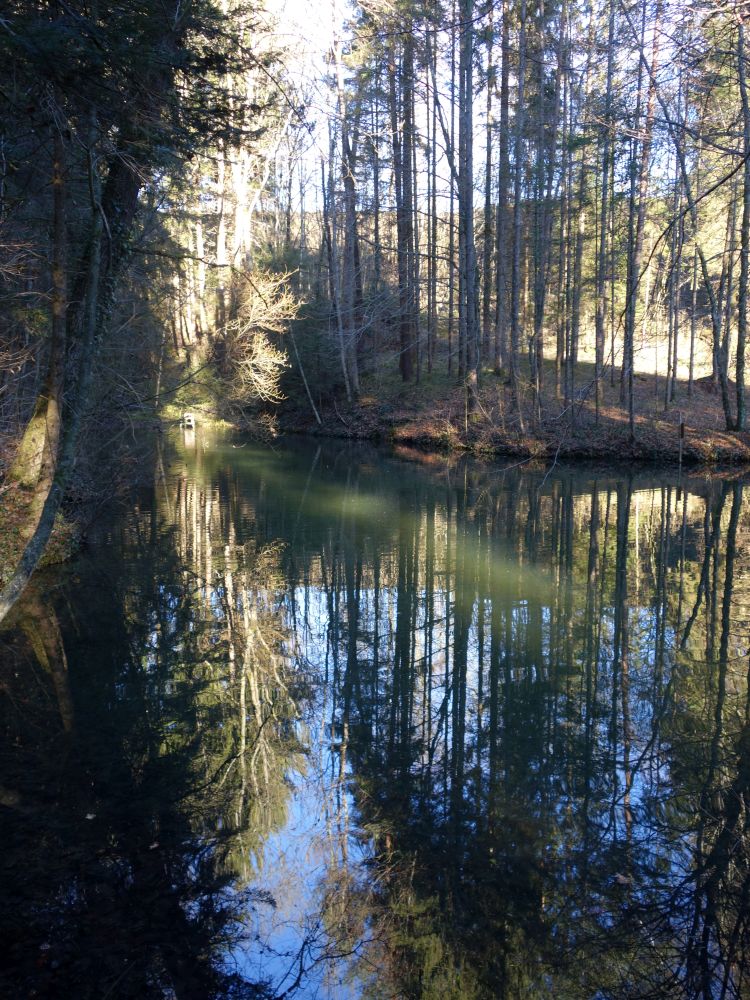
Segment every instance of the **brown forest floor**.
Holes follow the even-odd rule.
[[[330,400],[319,400],[324,426],[318,427],[302,399],[281,411],[281,426],[283,430],[313,432],[345,437],[390,440],[397,444],[415,445],[432,450],[469,450],[483,454],[507,454],[538,457],[603,458],[665,462],[678,462],[680,414],[684,422],[683,461],[693,464],[750,464],[750,433],[727,432],[720,397],[709,378],[696,381],[690,398],[686,381],[678,381],[675,401],[664,407],[665,378],[637,373],[634,380],[636,425],[635,442],[630,441],[627,410],[620,402],[619,370],[615,370],[614,387],[609,372],[602,381],[602,396],[598,423],[595,412],[592,365],[580,364],[576,374],[576,399],[572,421],[555,393],[555,374],[552,364],[545,368],[541,428],[533,432],[530,411],[526,416],[526,431],[522,433],[512,411],[508,378],[485,371],[481,379],[479,411],[474,419],[467,419],[464,388],[444,372],[423,373],[419,383],[403,383],[391,371],[380,371],[363,378],[359,404],[348,405]],[[732,384],[732,407],[736,403]]]

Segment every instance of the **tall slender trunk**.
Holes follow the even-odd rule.
[[[537,224],[535,228],[534,317],[532,356],[532,387],[534,424],[539,427],[542,414],[545,309],[547,297],[548,275],[552,238],[552,206],[557,146],[557,134],[565,44],[567,3],[563,0],[561,13],[560,36],[557,48],[557,62],[551,112],[547,121],[545,93],[544,59],[539,59],[539,112],[537,150]],[[540,44],[544,49],[545,19],[545,8],[542,0],[539,7]],[[546,137],[546,127],[552,135],[552,141],[548,143]]]
[[[693,255],[693,263],[691,281],[691,298],[690,331],[689,369],[688,378],[688,398],[692,398],[694,381],[695,349],[697,331],[697,327],[698,305],[697,301],[698,287],[698,258],[697,249],[694,248]]]
[[[672,262],[670,283],[669,306],[669,342],[670,354],[668,358],[667,378],[665,392],[665,407],[675,399],[676,393],[677,370],[679,357],[678,344],[679,340],[680,294],[682,278],[682,265],[684,234],[684,228],[682,222],[682,201],[681,182],[678,175],[675,179],[675,194],[673,218],[675,219],[671,257]]]
[[[431,196],[429,209],[430,215],[432,236],[431,241],[432,251],[431,255],[432,269],[430,281],[431,297],[430,321],[431,325],[431,335],[429,349],[428,369],[432,370],[438,335],[438,203],[437,195],[438,183],[438,153],[437,136],[438,114],[438,94],[433,90],[431,116],[432,138],[430,149],[430,160],[429,171],[431,178]],[[433,43],[430,55],[432,62],[430,69],[431,76],[436,73],[437,50],[436,45],[436,31],[433,29]]]
[[[411,175],[411,198],[410,208],[412,223],[411,265],[410,272],[412,329],[412,340],[415,365],[415,381],[419,383],[421,374],[422,356],[421,303],[421,254],[420,239],[421,231],[419,206],[420,202],[417,157],[417,150],[419,143],[416,114],[416,89],[414,83],[414,68],[412,68],[409,116],[405,120],[405,133],[410,153]]]
[[[494,42],[494,31],[493,8],[490,8],[487,32],[487,68],[486,125],[483,234],[482,283],[482,355],[484,359],[489,358],[492,332],[491,314],[493,238],[492,169],[492,144],[494,123],[492,98],[495,87]]]
[[[502,23],[500,100],[498,192],[496,230],[496,298],[494,352],[494,369],[497,374],[506,361],[508,351],[507,308],[507,237],[508,233],[507,216],[510,166],[509,161],[509,132],[510,18],[508,0],[502,0]]]
[[[521,431],[525,431],[521,402],[520,381],[520,301],[522,277],[521,245],[522,239],[522,192],[523,170],[523,144],[525,115],[524,100],[526,61],[526,33],[527,5],[526,0],[521,0],[519,43],[518,89],[514,136],[514,165],[513,178],[514,188],[510,331],[510,369],[512,400]]]
[[[580,339],[582,294],[583,288],[583,254],[586,238],[586,218],[587,210],[586,199],[587,177],[588,171],[584,152],[581,159],[577,213],[577,224],[573,271],[573,280],[571,328],[569,350],[567,354],[567,396],[571,403],[575,398],[575,379]],[[569,419],[573,420],[575,412],[571,404]]]
[[[217,152],[217,171],[216,192],[218,204],[218,214],[215,258],[217,275],[216,308],[215,325],[219,331],[224,330],[227,319],[227,306],[226,283],[229,263],[227,243],[227,216],[228,212],[227,203],[226,176],[226,144],[225,140],[220,140]]]
[[[361,333],[362,321],[362,292],[358,234],[357,229],[355,173],[356,167],[355,141],[350,138],[350,117],[345,95],[341,43],[336,38],[333,48],[336,71],[338,105],[341,134],[341,169],[344,191],[344,244],[341,280],[340,316],[343,329],[343,362],[346,366],[349,388],[355,398],[359,392],[358,352],[357,347]],[[356,133],[356,119],[352,125]]]
[[[623,384],[627,391],[629,430],[631,441],[635,436],[634,403],[634,342],[636,307],[644,238],[655,108],[656,74],[658,69],[663,5],[661,1],[657,3],[653,28],[653,36],[644,127],[637,186],[637,208],[634,241],[631,245],[628,263],[628,297],[626,306],[623,369]],[[631,187],[631,218],[635,190]],[[641,52],[646,41],[641,35]],[[638,118],[635,129],[639,128]]]
[[[342,319],[339,286],[339,273],[337,247],[337,237],[335,229],[335,215],[333,173],[334,152],[335,148],[333,133],[331,132],[329,144],[329,166],[327,179],[324,160],[321,158],[321,190],[323,194],[323,238],[327,255],[329,279],[329,291],[332,315],[336,328],[339,350],[339,357],[347,399],[350,403],[354,399],[350,382],[346,343],[346,335]]]
[[[720,372],[728,373],[728,328],[731,318],[732,285],[736,236],[737,196],[736,177],[730,187],[729,210],[726,217],[724,244],[722,255],[722,264],[716,298],[720,323],[714,330],[714,341],[712,378],[715,386],[720,386]]]
[[[573,403],[575,399],[575,378],[580,340],[582,295],[583,291],[583,262],[586,234],[587,206],[587,191],[589,172],[587,149],[583,147],[580,153],[580,165],[578,175],[578,184],[575,245],[573,263],[570,328],[570,336],[566,351],[565,397],[570,427],[575,423],[576,411]],[[596,13],[591,8],[589,20],[586,64],[578,100],[578,115],[583,117],[582,128],[585,135],[589,129],[589,103],[593,60],[595,48]],[[570,104],[571,131],[576,117],[574,100],[571,93]],[[572,40],[569,44],[569,53],[572,47]]]
[[[413,196],[412,185],[411,128],[413,73],[414,68],[412,28],[408,25],[405,31],[400,69],[400,89],[397,85],[397,66],[395,46],[392,42],[389,57],[389,84],[394,182],[396,201],[397,262],[399,293],[399,368],[403,381],[410,381],[413,375],[414,325],[413,273],[412,268],[413,240]]]
[[[430,62],[432,58],[431,35],[432,28],[427,27],[426,34],[425,106],[426,138],[425,152],[426,166],[426,196],[425,201],[427,218],[426,235],[426,291],[427,295],[426,310],[426,362],[428,374],[432,369],[433,350],[435,331],[435,304],[437,253],[434,226],[435,222],[436,174],[434,167],[436,155],[436,108],[434,96],[431,102]]]
[[[461,0],[461,30],[459,64],[459,231],[462,286],[460,304],[463,316],[459,316],[461,327],[465,332],[466,350],[467,409],[470,415],[476,411],[477,403],[479,356],[479,321],[477,305],[477,270],[474,238],[473,181],[473,49],[474,33],[472,0]]]
[[[744,159],[742,183],[742,203],[743,207],[740,236],[740,270],[738,294],[738,318],[736,380],[736,392],[737,404],[735,425],[737,430],[744,431],[746,420],[745,389],[745,356],[747,336],[748,284],[750,268],[750,103],[747,86],[744,24],[740,15],[738,23],[737,57],[742,109],[743,139],[743,153]]]
[[[605,335],[605,289],[608,266],[607,239],[609,208],[609,192],[612,133],[612,90],[614,67],[615,1],[610,0],[609,7],[609,15],[605,101],[605,115],[603,137],[599,231],[599,245],[596,269],[595,355],[595,399],[596,419],[598,424],[601,401],[601,381],[603,370]]]
[[[380,103],[376,99],[373,103],[372,116],[372,131],[371,142],[373,170],[373,290],[377,301],[381,293],[382,275],[381,221],[380,196]],[[376,81],[380,87],[381,66],[379,62],[376,69]]]
[[[558,400],[563,396],[563,371],[566,356],[570,353],[571,308],[572,294],[573,210],[573,160],[569,141],[571,130],[569,103],[570,98],[567,73],[563,78],[562,100],[562,127],[560,142],[562,150],[560,212],[558,231],[557,264],[556,346],[555,357],[555,395]],[[567,380],[564,388],[567,395]]]

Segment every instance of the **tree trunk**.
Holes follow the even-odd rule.
[[[655,111],[656,74],[658,70],[662,5],[660,1],[656,6],[650,67],[643,140],[641,147],[637,189],[637,212],[635,222],[635,237],[632,243],[628,264],[628,296],[626,308],[624,353],[622,377],[627,396],[630,440],[634,440],[635,434],[633,381],[634,377],[634,342],[636,309],[645,226],[651,152]],[[631,220],[635,190],[634,186],[631,190]],[[641,53],[645,41],[641,37]],[[639,127],[639,122],[636,118],[636,131]]]
[[[510,371],[512,402],[521,432],[525,432],[521,401],[520,380],[520,336],[521,332],[520,301],[522,277],[521,245],[522,239],[522,199],[524,122],[525,118],[524,103],[525,72],[526,62],[526,30],[527,8],[526,0],[521,0],[519,44],[518,93],[514,133],[514,194],[510,326]]]
[[[601,400],[601,381],[603,370],[605,335],[605,289],[608,266],[607,243],[607,225],[609,214],[609,192],[611,145],[612,141],[612,89],[614,66],[615,0],[610,0],[609,15],[605,101],[605,119],[603,129],[603,140],[599,229],[599,245],[596,270],[595,355],[595,399],[596,419],[598,424]]]
[[[491,276],[493,241],[492,170],[492,136],[494,124],[492,98],[495,86],[494,45],[494,25],[491,6],[487,34],[487,77],[485,165],[485,189],[483,227],[482,290],[482,353],[484,360],[489,357],[492,332],[491,325],[491,301],[492,285]]]
[[[507,241],[508,231],[507,218],[510,165],[509,164],[509,127],[510,19],[508,0],[502,0],[502,21],[500,105],[498,192],[496,230],[496,295],[494,357],[494,370],[497,375],[505,363],[508,351],[507,308]]]
[[[360,259],[357,227],[355,174],[356,164],[355,149],[349,134],[349,114],[345,95],[340,40],[334,41],[334,55],[337,79],[339,116],[341,132],[341,168],[344,190],[344,250],[342,263],[340,313],[343,330],[343,355],[351,395],[356,398],[359,393],[359,380],[357,344],[361,333],[363,314]],[[353,125],[356,131],[356,119]]]
[[[738,319],[736,381],[737,408],[736,413],[736,429],[744,432],[746,420],[745,393],[745,355],[747,335],[748,289],[750,265],[750,102],[747,88],[744,26],[741,15],[738,21],[738,66],[742,109],[743,139],[743,157],[742,200],[743,206],[740,237],[740,270],[738,296]]]
[[[474,35],[472,0],[461,0],[461,31],[459,61],[459,227],[461,271],[461,292],[460,305],[464,316],[459,316],[461,327],[465,331],[466,357],[467,413],[471,416],[476,412],[478,400],[479,340],[479,321],[477,305],[477,270],[474,238],[473,173],[473,46]]]
[[[46,376],[31,418],[24,431],[17,454],[7,477],[29,490],[30,496],[26,511],[26,519],[19,532],[23,540],[28,541],[36,529],[44,503],[54,477],[59,448],[66,345],[67,289],[67,237],[65,213],[65,146],[58,122],[52,122],[53,161],[52,167],[53,233],[51,272],[52,284],[49,351]]]
[[[412,218],[413,195],[412,190],[412,170],[409,122],[411,112],[413,77],[413,42],[410,27],[404,34],[404,43],[401,61],[400,94],[397,85],[397,70],[395,44],[391,44],[389,63],[390,103],[394,183],[396,199],[397,263],[399,294],[399,368],[403,382],[413,378],[413,332],[412,249],[413,245]]]
[[[86,279],[82,298],[83,324],[79,347],[79,362],[76,383],[67,406],[55,467],[54,477],[45,496],[33,534],[29,538],[14,573],[0,594],[0,624],[7,617],[26,587],[46,548],[75,462],[75,451],[83,413],[87,398],[94,358],[97,328],[108,319],[100,297],[102,258],[101,249],[102,213],[95,208],[87,266]],[[69,309],[67,331],[68,339],[72,340],[70,326],[74,314]]]

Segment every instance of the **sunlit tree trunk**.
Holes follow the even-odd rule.
[[[412,27],[407,24],[399,66],[397,62],[395,42],[391,42],[388,66],[394,183],[396,200],[397,264],[399,296],[399,368],[403,382],[413,378],[415,329],[414,318],[413,257],[414,234],[413,229],[412,124],[412,97],[414,62]]]
[[[742,182],[742,215],[740,237],[740,270],[738,296],[738,319],[736,381],[737,404],[736,413],[736,430],[745,431],[746,414],[745,397],[745,357],[747,337],[748,287],[750,268],[750,100],[748,96],[744,24],[741,15],[738,19],[738,34],[737,53],[742,112],[743,165]]]
[[[661,32],[662,3],[658,2],[653,27],[653,37],[650,67],[648,74],[648,87],[636,193],[635,174],[635,150],[631,186],[630,221],[630,252],[628,262],[628,283],[623,354],[622,385],[626,391],[630,437],[632,441],[635,436],[634,396],[634,344],[636,309],[644,238],[655,111],[656,74],[658,69]],[[636,114],[636,130],[640,130],[640,90],[639,86],[638,110]],[[641,53],[644,47],[645,5],[640,43]]]
[[[487,30],[486,106],[484,198],[482,261],[482,359],[489,359],[492,332],[491,315],[493,242],[492,161],[494,123],[492,98],[496,86],[494,58],[494,31],[493,8],[490,8]]]
[[[527,9],[526,0],[521,0],[519,44],[518,89],[514,133],[514,157],[513,180],[514,191],[510,325],[510,372],[513,407],[522,433],[525,429],[522,407],[520,379],[520,343],[522,322],[520,297],[523,278],[521,249],[522,241],[522,194],[523,172],[523,147],[525,112],[524,107],[524,95],[526,68],[526,29]]]
[[[495,264],[496,284],[495,334],[494,339],[494,370],[497,375],[506,362],[508,353],[507,308],[507,274],[508,202],[510,166],[509,161],[509,143],[510,129],[509,120],[510,38],[510,17],[508,0],[503,0],[501,9],[502,23],[500,97],[498,191],[496,229],[496,260]]]
[[[361,273],[357,225],[355,172],[356,168],[356,148],[350,137],[350,116],[345,93],[340,39],[334,41],[334,58],[336,70],[340,136],[341,140],[341,164],[344,192],[344,237],[343,258],[341,264],[341,284],[340,313],[344,339],[343,351],[351,394],[356,398],[359,392],[358,350],[357,345],[361,336],[363,317]],[[356,133],[357,124],[356,118],[351,124]]]
[[[614,67],[615,1],[610,0],[607,49],[607,63],[605,93],[605,118],[603,126],[601,183],[601,192],[599,216],[599,242],[596,267],[595,340],[595,398],[596,418],[598,423],[601,403],[601,382],[603,371],[605,336],[605,291],[608,266],[607,237],[610,201],[609,193],[612,137],[612,91]]]
[[[466,356],[467,413],[472,416],[476,411],[477,403],[480,343],[477,295],[477,266],[474,236],[473,113],[473,58],[474,48],[473,5],[472,0],[462,0],[459,75],[459,188],[458,192],[461,281],[460,319],[461,327],[465,332]]]

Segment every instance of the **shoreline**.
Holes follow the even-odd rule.
[[[588,420],[573,431],[555,435],[545,428],[538,434],[513,434],[491,425],[485,420],[479,419],[466,429],[450,424],[439,427],[422,413],[410,419],[373,417],[371,407],[355,406],[321,414],[321,425],[299,414],[279,416],[280,434],[298,434],[313,437],[367,441],[411,448],[427,453],[446,454],[466,454],[481,458],[515,458],[540,461],[561,460],[577,462],[603,461],[655,465],[684,466],[709,472],[731,467],[733,471],[750,470],[750,433],[696,428],[685,422],[681,450],[678,424],[639,418],[635,442],[630,440],[626,425],[621,429],[610,425],[598,427]]]

